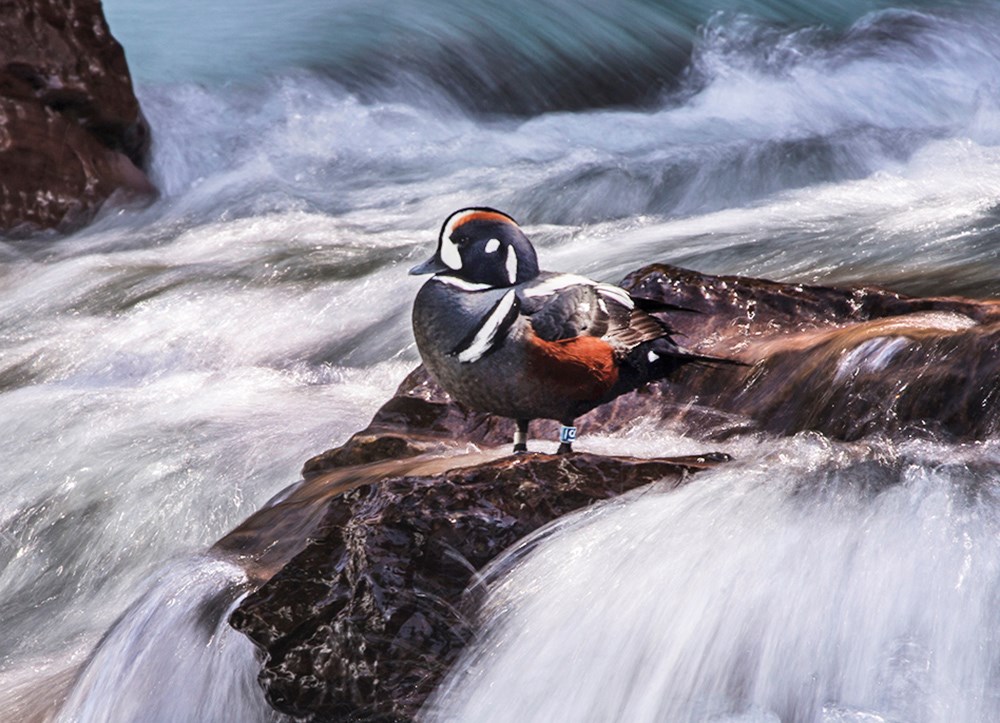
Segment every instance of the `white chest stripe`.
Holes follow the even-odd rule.
[[[471,341],[465,348],[458,351],[457,357],[460,362],[467,363],[474,362],[481,358],[494,347],[498,332],[504,324],[516,300],[516,292],[512,290],[506,293],[487,316]]]

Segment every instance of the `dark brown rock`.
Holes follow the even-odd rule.
[[[735,430],[756,429],[783,434],[812,430],[847,441],[875,433],[895,434],[920,430],[951,438],[980,439],[996,434],[1000,426],[995,400],[1000,382],[1000,303],[956,298],[913,298],[876,288],[836,289],[782,284],[754,279],[708,276],[658,264],[632,274],[625,283],[635,294],[689,306],[704,313],[671,315],[670,321],[696,350],[738,357],[754,366],[748,370],[729,367],[684,368],[674,377],[654,385],[647,391],[665,401],[657,411],[644,406],[635,410],[710,436]]]
[[[67,230],[87,221],[112,196],[128,201],[149,199],[157,193],[144,172],[151,137],[133,90],[123,50],[110,33],[99,0],[0,0],[0,230],[18,233],[50,228]]]
[[[238,607],[230,622],[267,652],[261,680],[270,701],[279,711],[316,720],[407,718],[414,714],[474,632],[477,597],[466,592],[478,570],[524,536],[564,514],[657,480],[669,485],[681,484],[689,472],[708,466],[706,460],[640,460],[581,454],[566,456],[531,455],[498,459],[429,476],[387,477],[356,488],[332,499],[308,546]]]
[[[963,314],[980,323],[1000,320],[1000,304],[957,298],[915,298],[877,287],[836,288],[774,282],[769,280],[732,276],[714,276],[663,264],[652,264],[627,275],[621,285],[635,295],[658,301],[667,301],[699,312],[669,314],[669,323],[681,333],[681,340],[688,348],[725,355],[739,354],[753,346],[754,341],[805,332],[846,326],[855,323],[932,311]]]

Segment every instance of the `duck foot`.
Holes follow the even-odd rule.
[[[570,420],[561,422],[559,437],[561,443],[556,454],[568,454],[572,453],[572,444],[575,440],[577,436],[577,429],[573,424],[573,420]]]

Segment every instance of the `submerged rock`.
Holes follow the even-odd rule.
[[[106,200],[116,195],[125,200],[146,200],[157,193],[144,171],[149,147],[150,131],[134,94],[124,52],[109,30],[99,0],[25,0],[0,3],[0,231],[23,233],[43,229],[68,230],[89,220]]]
[[[409,375],[368,426],[341,446],[306,462],[303,481],[217,544],[217,552],[240,558],[260,588],[245,599],[230,620],[264,651],[262,684],[276,709],[308,719],[407,719],[415,713],[475,629],[479,571],[505,549],[560,515],[652,482],[674,486],[723,457],[636,460],[592,455],[503,457],[478,451],[480,447],[509,448],[514,423],[466,409],[452,401],[421,367]],[[658,264],[633,273],[623,284],[634,294],[691,308],[665,317],[688,346],[699,352],[742,360],[747,365],[688,365],[671,378],[619,398],[579,419],[584,447],[587,432],[623,430],[644,419],[709,439],[742,430],[787,434],[809,429],[846,440],[873,433],[925,432],[974,439],[1000,432],[995,403],[1000,385],[1000,304],[950,298],[915,299],[877,288],[833,289],[706,275]],[[532,431],[534,449],[554,445],[555,422],[536,422]]]

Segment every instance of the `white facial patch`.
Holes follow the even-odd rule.
[[[460,251],[457,245],[451,238],[454,231],[464,220],[474,213],[474,211],[457,212],[450,217],[441,233],[440,242],[439,256],[442,262],[448,267],[454,270],[460,270],[463,265]]]
[[[652,351],[648,351],[647,358],[650,363],[653,363],[659,360],[659,355]]]
[[[462,258],[458,246],[451,240],[450,235],[442,235],[439,254],[441,260],[448,268],[459,271],[462,267]]]
[[[499,240],[495,238],[490,238],[485,247],[485,253],[490,254],[494,253],[500,248],[501,244]]]
[[[493,348],[498,332],[503,325],[516,300],[516,292],[512,289],[503,296],[484,321],[472,340],[466,348],[461,350],[457,355],[458,361],[465,363],[475,362]]]
[[[512,285],[516,282],[518,265],[517,264],[517,258],[513,246],[508,246],[506,261],[506,267],[508,274],[509,281]]]

